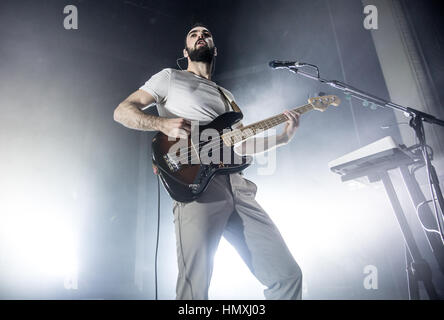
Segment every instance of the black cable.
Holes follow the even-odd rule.
[[[158,300],[158,289],[157,274],[157,270],[158,250],[159,241],[160,221],[160,182],[159,175],[155,175],[157,176],[157,192],[158,196],[157,199],[158,203],[157,230],[156,242],[155,251],[155,266],[154,270],[155,274],[155,300]]]

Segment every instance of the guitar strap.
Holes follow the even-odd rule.
[[[218,89],[224,98],[228,101],[231,106],[233,110],[234,111],[242,114],[242,112],[239,107],[234,101],[235,100],[231,100],[225,92],[218,86]]]

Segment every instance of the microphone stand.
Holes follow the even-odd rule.
[[[409,124],[413,129],[418,140],[426,169],[436,218],[442,243],[444,243],[444,223],[443,219],[444,201],[437,174],[427,150],[426,138],[424,128],[424,122],[437,125],[444,126],[444,121],[424,112],[388,101],[336,80],[327,80],[320,77],[319,69],[316,65],[308,64],[299,64],[298,66],[280,67],[288,70],[294,73],[325,84],[342,91],[347,95],[351,96],[363,101],[371,102],[376,105],[386,108],[391,108],[403,112],[409,116],[410,120]],[[308,67],[316,70],[316,75],[300,70],[303,67]],[[413,261],[408,268],[414,274],[415,272],[415,257],[412,255]],[[423,277],[431,277],[431,274],[427,276],[427,271],[423,272],[416,270],[418,274],[423,273]],[[437,198],[441,212],[439,212],[436,203]],[[421,269],[421,261],[416,265]],[[429,296],[435,296],[435,294],[429,292]]]

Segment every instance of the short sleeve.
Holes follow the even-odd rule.
[[[154,74],[142,87],[138,88],[148,93],[154,97],[156,103],[160,103],[165,101],[168,95],[169,86],[170,82],[172,69],[164,69],[156,74]]]

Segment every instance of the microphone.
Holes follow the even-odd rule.
[[[274,60],[269,62],[269,66],[274,69],[287,68],[292,67],[297,68],[305,65],[307,64],[296,61],[284,61]]]

